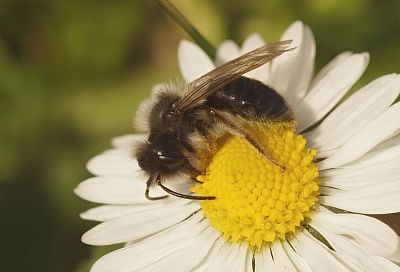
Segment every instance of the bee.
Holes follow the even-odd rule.
[[[139,167],[149,176],[146,185],[145,197],[150,200],[162,199],[169,196],[150,196],[150,188],[154,185],[158,185],[168,194],[186,199],[207,200],[215,199],[215,196],[198,196],[177,192],[167,187],[164,183],[168,180],[184,177],[193,179],[204,170],[206,159],[211,157],[219,139],[227,135],[237,135],[245,139],[271,163],[284,170],[284,166],[279,165],[265,148],[249,130],[249,124],[256,122],[266,123],[273,122],[293,122],[293,114],[283,97],[274,90],[260,81],[242,76],[245,74],[269,62],[283,53],[292,49],[288,47],[291,41],[287,40],[269,44],[249,52],[218,67],[190,83],[184,83],[167,86],[152,95],[150,99],[142,103],[136,117],[137,126],[140,131],[148,133],[148,139],[138,143],[134,149],[134,155],[137,159]]]

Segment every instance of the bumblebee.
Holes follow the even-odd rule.
[[[139,109],[136,119],[137,126],[140,131],[148,133],[148,139],[138,143],[134,149],[134,153],[140,167],[149,177],[146,184],[145,197],[150,200],[158,200],[168,196],[151,197],[149,192],[152,185],[158,185],[169,194],[182,198],[202,200],[213,200],[214,196],[200,196],[184,194],[175,191],[164,185],[165,181],[184,177],[193,179],[204,170],[207,159],[211,157],[220,139],[229,134],[243,137],[271,163],[284,169],[284,166],[279,165],[259,142],[249,128],[251,123],[289,122],[293,121],[293,114],[283,97],[274,90],[260,81],[242,76],[243,75],[269,62],[283,53],[290,50],[289,45],[292,41],[288,40],[268,44],[245,54],[218,67],[190,83],[172,84],[162,88],[152,95],[150,99],[144,102]]]

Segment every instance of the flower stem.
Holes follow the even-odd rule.
[[[166,0],[156,0],[159,4],[168,15],[186,31],[189,35],[207,54],[211,59],[214,59],[216,51],[215,47],[202,35],[199,32],[188,20],[170,1]]]

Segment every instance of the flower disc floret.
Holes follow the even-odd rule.
[[[319,188],[318,182],[319,174],[317,167],[313,161],[317,151],[306,148],[306,139],[300,135],[295,134],[293,127],[276,126],[266,129],[258,130],[256,134],[259,141],[263,144],[273,157],[285,170],[271,163],[243,138],[237,137],[232,137],[226,140],[220,149],[216,152],[206,170],[205,174],[198,176],[198,180],[203,182],[195,185],[192,189],[197,195],[209,195],[216,196],[215,200],[202,201],[201,205],[205,216],[209,219],[212,226],[223,234],[226,239],[232,242],[241,241],[248,241],[250,245],[256,249],[260,249],[264,245],[272,242],[277,238],[286,239],[295,233],[296,229],[308,220],[312,215],[313,208],[318,200]]]

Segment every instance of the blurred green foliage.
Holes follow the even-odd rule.
[[[176,49],[179,39],[188,37],[177,25],[167,18],[154,1],[66,0],[2,0],[0,4],[0,207],[2,242],[0,253],[0,271],[87,271],[93,261],[105,252],[108,248],[93,249],[80,243],[80,235],[95,223],[81,221],[77,215],[91,205],[73,195],[72,190],[81,181],[90,176],[83,166],[90,157],[109,147],[109,139],[114,136],[132,132],[131,119],[140,100],[144,98],[152,85],[178,75]],[[215,46],[228,37],[240,42],[250,33],[259,32],[269,41],[276,40],[284,29],[297,18],[312,26],[317,43],[317,68],[321,67],[337,54],[346,50],[371,52],[371,64],[358,86],[380,75],[400,71],[400,1],[356,0],[293,1],[285,0],[255,1],[213,0],[179,0],[173,2]]]

